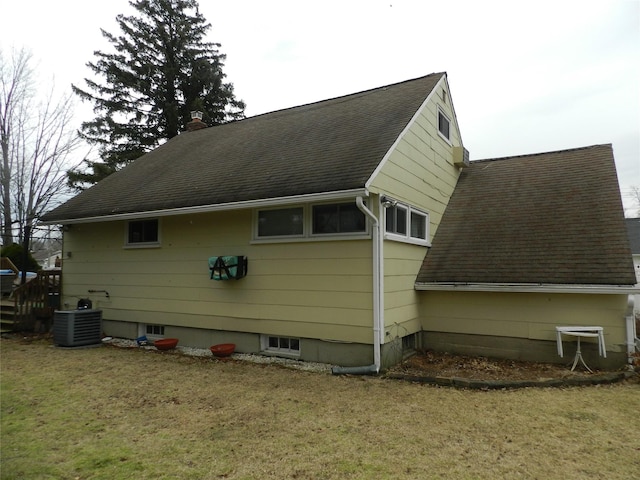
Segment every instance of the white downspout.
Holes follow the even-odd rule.
[[[626,322],[626,337],[628,366],[632,371],[633,369],[634,356],[636,348],[636,342],[637,334],[635,326],[634,303],[634,295],[628,295],[628,304],[625,318]]]
[[[346,374],[376,374],[380,372],[381,366],[381,348],[384,319],[383,300],[383,272],[382,249],[383,243],[382,232],[378,218],[365,206],[362,196],[356,196],[356,205],[365,215],[371,219],[373,230],[372,236],[373,244],[372,260],[373,272],[373,304],[374,364],[368,366],[354,367],[342,367],[336,366],[332,368],[333,375]]]
[[[372,220],[373,234],[373,259],[372,263],[373,267],[373,323],[374,345],[374,365],[377,374],[380,370],[381,366],[381,337],[383,318],[383,273],[382,250],[382,233],[379,220],[365,204],[362,197],[358,196],[356,199],[356,205],[363,213]]]

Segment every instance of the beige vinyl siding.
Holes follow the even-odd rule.
[[[251,210],[168,217],[160,219],[161,246],[157,248],[124,248],[125,221],[74,225],[65,236],[65,252],[71,252],[64,265],[64,302],[73,307],[76,297],[91,297],[96,307],[104,310],[103,317],[114,320],[249,332],[368,343],[372,342],[372,265],[370,240],[325,241],[297,243],[251,244]],[[210,279],[207,258],[218,255],[247,255],[249,274],[243,279],[218,282]],[[99,294],[88,294],[89,289],[109,291],[110,300]]]
[[[440,96],[435,96],[428,102],[402,137],[380,171],[373,180],[370,187],[372,192],[389,194],[401,202],[407,203],[428,212],[430,216],[430,235],[432,239],[436,231],[449,199],[455,187],[460,170],[453,165],[453,147],[438,135],[437,124],[438,104],[452,120],[450,132],[452,145],[461,145],[461,139],[449,104],[436,103]]]
[[[451,120],[450,129],[451,144],[456,145],[462,144],[450,103],[441,103],[441,90],[447,86],[443,81],[434,91],[433,95],[401,138],[383,166],[371,183],[371,192],[389,195],[401,202],[419,209],[429,214],[429,242],[432,240],[458,179],[459,169],[453,165],[452,147],[437,133],[438,105]],[[385,342],[420,331],[420,295],[414,288],[415,280],[427,250],[425,246],[418,246],[385,239],[383,248],[384,260],[384,296]]]
[[[386,240],[384,244],[384,276],[385,292],[384,296],[385,342],[414,333],[420,330],[420,299],[420,292],[415,291],[414,286],[416,276],[426,252],[426,247]]]
[[[425,331],[456,333],[555,341],[556,337],[555,327],[567,325],[600,326],[604,327],[606,350],[618,352],[624,351],[625,335],[625,315],[627,295],[610,295],[522,293],[468,292],[422,292],[422,326]]]

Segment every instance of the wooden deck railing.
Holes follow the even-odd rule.
[[[34,279],[30,280],[14,289],[11,296],[14,302],[14,319],[17,327],[29,329],[33,328],[38,321],[49,323],[52,319],[54,310],[60,308],[60,302],[62,273],[61,269],[40,270]]]

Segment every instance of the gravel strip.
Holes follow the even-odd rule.
[[[331,374],[332,365],[322,363],[306,362],[298,360],[254,354],[238,353],[233,353],[230,358],[236,360],[262,364],[273,364],[289,368],[312,372]],[[149,350],[156,350],[155,346],[139,346],[135,340],[105,337],[102,343],[122,348],[139,348]],[[175,350],[182,354],[197,357],[212,357],[211,351],[206,348],[197,348],[193,347],[177,346]]]

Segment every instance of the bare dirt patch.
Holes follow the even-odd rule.
[[[583,378],[589,378],[600,374],[609,373],[594,369],[592,374],[579,365],[573,372],[568,365],[518,361],[503,359],[492,359],[484,357],[473,357],[428,351],[419,353],[389,370],[389,373],[428,377],[442,377],[497,381],[525,380],[536,381],[552,379]]]

